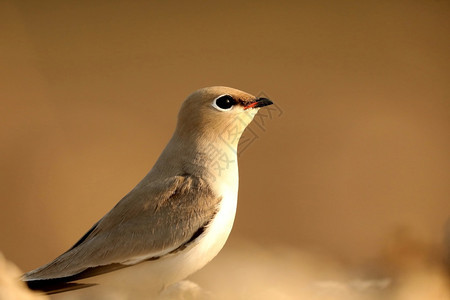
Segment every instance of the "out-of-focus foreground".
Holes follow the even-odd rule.
[[[374,265],[358,270],[352,270],[343,262],[321,253],[280,246],[263,246],[236,239],[216,258],[215,262],[209,265],[203,270],[190,277],[190,281],[174,285],[161,294],[157,299],[164,300],[188,299],[196,300],[219,299],[265,299],[356,300],[373,300],[377,299],[400,300],[421,300],[426,299],[445,300],[450,298],[450,291],[446,271],[439,262],[433,261],[433,257],[426,246],[418,242],[405,237],[400,244],[392,243],[386,251],[385,256]],[[5,268],[6,263],[0,260],[0,299],[14,299],[11,295],[20,295],[16,299],[46,299],[38,294],[26,294],[26,289],[17,284],[17,277],[20,273],[10,265]],[[104,290],[96,288],[93,299],[113,299],[117,300],[136,299],[139,295],[134,294],[132,299],[126,296],[129,291],[114,291]],[[82,296],[75,291],[56,295],[54,300],[69,300],[86,299],[86,295]],[[144,299],[156,299],[147,292],[140,296]]]
[[[370,297],[405,299],[428,292],[431,300],[440,291],[445,296],[448,267],[450,235],[445,229],[450,210],[450,141],[449,136],[450,104],[450,3],[446,1],[222,1],[207,2],[135,1],[6,1],[0,3],[0,195],[0,251],[24,271],[44,264],[66,250],[146,174],[169,139],[174,127],[179,106],[187,95],[198,88],[214,85],[226,85],[271,98],[278,106],[252,125],[240,158],[240,190],[236,222],[229,242],[221,255],[191,280],[213,293],[232,292],[244,298],[260,294],[291,297],[305,294],[331,298],[340,293],[360,298],[359,290],[370,291]]]

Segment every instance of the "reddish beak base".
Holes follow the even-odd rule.
[[[274,104],[273,103],[270,99],[264,98],[258,98],[253,102],[249,103],[248,105],[244,106],[244,110],[246,110],[250,108],[257,108],[266,106]]]
[[[254,103],[251,103],[243,108],[245,109],[243,110],[247,110],[247,109],[255,107],[257,104],[257,102],[252,102]]]

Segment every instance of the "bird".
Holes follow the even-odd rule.
[[[240,137],[260,108],[274,103],[268,98],[258,97],[230,87],[214,86],[197,90],[186,98],[179,111],[175,130],[167,145],[147,175],[68,250],[49,263],[26,273],[21,278],[31,289],[50,294],[92,288],[98,285],[134,290],[152,287],[157,291],[161,291],[202,268],[214,258],[223,247],[231,231],[236,213],[239,179],[237,150]]]

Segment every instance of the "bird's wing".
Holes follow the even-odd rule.
[[[22,279],[29,282],[35,281],[75,277],[80,274],[84,274],[83,278],[96,275],[89,271],[101,266],[101,273],[107,272],[146,260],[152,260],[176,251],[185,247],[196,239],[203,231],[217,211],[221,199],[219,195],[215,195],[207,183],[198,177],[188,176],[175,176],[170,178],[139,185],[128,194],[108,213],[97,223],[69,250],[48,264],[25,274]]]

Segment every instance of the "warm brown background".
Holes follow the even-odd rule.
[[[227,85],[255,94],[263,92],[277,103],[284,113],[266,122],[265,131],[254,127],[259,137],[242,155],[240,162],[240,198],[236,222],[231,240],[239,236],[258,243],[283,244],[325,252],[355,264],[364,264],[380,256],[395,237],[416,240],[442,253],[445,223],[450,214],[449,154],[450,52],[450,2],[424,1],[285,1],[243,3],[227,1],[222,3],[158,1],[3,1],[0,5],[0,142],[0,251],[26,271],[45,263],[69,247],[145,175],[171,136],[180,104],[186,96],[197,88],[213,85]]]

